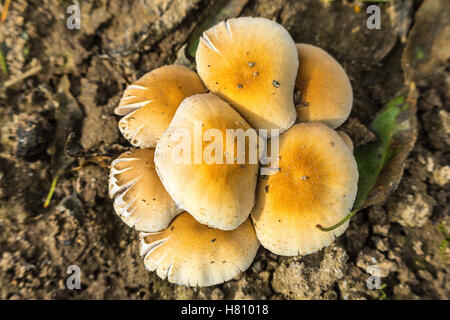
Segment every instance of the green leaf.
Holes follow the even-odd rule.
[[[403,123],[398,123],[397,118],[402,111],[406,110],[405,97],[401,96],[390,101],[384,110],[376,116],[370,127],[373,132],[377,135],[377,140],[370,144],[360,147],[355,150],[355,157],[357,162],[359,174],[358,193],[353,208],[358,209],[362,208],[366,199],[374,187],[381,172],[388,160],[395,154],[400,151],[392,146],[391,142],[394,135],[397,131],[404,129]]]
[[[358,167],[359,174],[358,191],[352,210],[346,217],[336,224],[329,227],[324,227],[319,225],[315,226],[326,233],[339,227],[351,218],[361,209],[365,207],[365,203],[369,195],[373,191],[381,172],[392,157],[403,149],[394,147],[394,135],[398,132],[410,129],[407,122],[398,121],[398,116],[408,108],[405,97],[400,96],[388,102],[385,108],[376,116],[370,126],[371,130],[377,135],[377,140],[370,144],[357,148],[354,153]]]

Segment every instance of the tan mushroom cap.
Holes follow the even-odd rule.
[[[196,55],[197,71],[209,90],[226,100],[256,129],[280,129],[282,133],[294,124],[296,116],[295,108],[293,104],[293,93],[296,75],[298,68],[298,59],[295,44],[288,32],[280,24],[264,18],[243,17],[226,20],[203,32]]]
[[[289,256],[309,254],[329,245],[334,239],[346,230],[348,222],[333,231],[325,232],[315,227],[319,224],[327,228],[337,223],[349,213],[355,199],[357,190],[358,172],[356,162],[348,147],[336,132],[320,122],[311,122],[295,125],[279,138],[279,171],[275,174],[267,176],[261,176],[257,189],[257,199],[252,215],[258,239],[265,248],[278,255]]]
[[[250,148],[258,148],[247,139],[245,145],[245,159],[240,163],[230,156],[232,163],[227,163],[226,155],[227,143],[234,142],[234,154],[237,155],[236,146],[236,140],[226,139],[226,129],[233,129],[252,130],[248,124],[233,108],[220,98],[212,94],[200,94],[185,99],[179,107],[169,127],[160,140],[156,148],[155,161],[157,171],[163,184],[178,206],[186,210],[200,222],[207,225],[224,230],[231,230],[237,228],[249,215],[254,203],[256,184],[259,166],[257,157],[254,161],[249,161]],[[209,129],[217,130],[225,140],[222,149],[214,150],[208,149],[215,138],[208,142],[206,136]],[[183,152],[176,151],[182,144],[181,140],[175,137],[185,131],[190,141],[190,149]],[[196,127],[200,129],[203,139],[203,143],[194,145]],[[204,156],[216,152],[220,153],[218,161]],[[187,155],[187,161],[176,160],[174,155]],[[195,153],[201,157],[196,161]],[[233,148],[231,143],[229,149]]]
[[[133,146],[145,148],[150,147],[155,147],[158,140],[169,125],[176,110],[183,99],[192,95],[206,92],[206,89],[197,74],[186,67],[178,65],[168,65],[153,70],[142,77],[134,83],[127,87],[119,104],[115,111],[116,115],[126,115],[118,122],[119,129],[125,138],[128,139]]]
[[[127,225],[141,231],[153,232],[161,230],[167,227],[173,218],[182,211],[176,207],[174,202],[161,183],[155,170],[154,161],[154,149],[140,149],[136,150],[125,152],[112,162],[109,178],[109,196],[114,199],[114,208],[116,212]]]
[[[173,283],[190,286],[210,286],[225,282],[231,279],[248,268],[256,255],[259,246],[252,223],[249,218],[237,229],[230,231],[226,231],[210,228],[198,222],[185,211],[174,219],[168,228],[161,232],[150,234],[141,233],[140,253],[148,270],[155,271],[159,277]]]
[[[300,64],[295,87],[299,90],[301,97],[301,103],[296,106],[297,110],[297,122],[316,121],[320,121],[326,124],[332,128],[337,128],[348,118],[351,111],[353,100],[352,86],[346,73],[338,61],[321,48],[307,44],[297,44],[299,63]]]
[[[353,153],[354,147],[354,145],[352,140],[349,135],[346,132],[339,130],[337,132],[341,138],[342,138],[345,143],[350,149]]]

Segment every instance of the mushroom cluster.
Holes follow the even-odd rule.
[[[248,268],[255,257],[260,244],[275,254],[289,256],[309,254],[327,246],[348,227],[348,220],[329,233],[321,230],[316,225],[335,225],[349,214],[356,196],[358,173],[351,139],[343,132],[334,131],[349,117],[353,100],[351,84],[344,70],[337,61],[322,49],[308,44],[295,44],[288,32],[280,25],[265,18],[242,17],[227,20],[212,27],[202,34],[196,54],[196,65],[198,74],[186,67],[178,65],[163,66],[148,73],[127,88],[115,112],[122,117],[118,125],[122,134],[136,149],[124,153],[112,162],[109,178],[109,193],[118,216],[129,226],[140,231],[140,253],[148,270],[173,283],[191,286],[210,286],[229,280]],[[214,148],[216,138],[225,135],[231,130],[260,130],[256,142],[247,137],[241,158],[235,139],[223,141],[228,151]],[[185,145],[189,151],[179,149],[180,131],[192,137]],[[277,148],[260,142],[278,140]],[[271,161],[261,162],[263,148]],[[253,162],[250,155],[256,149],[259,157]],[[239,154],[228,158],[230,148]],[[200,133],[200,144],[196,143],[195,133]],[[270,174],[261,174],[263,168],[269,169]],[[211,129],[218,136],[207,136]]]

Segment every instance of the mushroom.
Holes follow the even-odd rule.
[[[337,132],[341,138],[342,138],[345,143],[350,149],[353,153],[354,147],[354,145],[352,140],[349,135],[345,132],[341,130],[338,130]]]
[[[155,271],[159,277],[173,283],[190,286],[209,286],[225,282],[231,279],[248,268],[256,255],[259,246],[252,223],[249,218],[237,229],[230,231],[224,231],[210,228],[197,222],[192,216],[185,212],[175,218],[168,228],[161,232],[153,233],[140,233],[140,254],[143,258],[146,268],[151,271]]]
[[[353,99],[352,87],[348,77],[341,65],[334,58],[321,48],[308,44],[297,44],[298,54],[300,66],[297,77],[295,87],[298,92],[300,100],[296,102],[297,114],[297,122],[316,121],[321,121],[334,129],[340,126],[349,116],[352,107]]]
[[[324,232],[315,227],[319,224],[324,225],[333,225],[342,220],[350,211],[356,196],[358,176],[356,161],[346,144],[334,130],[319,122],[309,122],[295,125],[280,137],[279,146],[279,169],[277,173],[265,177],[261,177],[257,189],[256,203],[252,215],[258,239],[264,247],[276,254],[286,256],[303,255],[312,253],[330,244],[334,239],[345,231],[348,225],[348,221],[331,232]]]
[[[258,137],[255,130],[251,129],[247,122],[227,103],[213,94],[199,94],[185,99],[179,106],[169,127],[161,138],[156,148],[155,159],[156,169],[163,184],[178,206],[189,212],[201,223],[224,230],[232,230],[242,224],[249,215],[254,203],[254,195],[259,167],[257,149]],[[237,150],[237,140],[227,138],[227,130],[239,130],[255,136],[245,141],[245,149]],[[255,158],[251,159],[251,154],[256,154]],[[243,154],[245,159],[239,158]]]
[[[153,70],[142,77],[126,89],[118,106],[114,112],[118,115],[125,116],[118,122],[119,129],[125,138],[128,139],[133,146],[145,148],[151,147],[155,147],[158,140],[169,125],[172,118],[177,108],[183,99],[194,94],[203,93],[207,90],[196,73],[186,67],[179,65],[168,65]]]
[[[154,163],[154,149],[138,149],[131,151],[125,152],[112,162],[109,178],[109,193],[110,197],[115,199],[113,205],[116,212],[127,225],[141,231],[145,231],[150,232],[159,231],[167,227],[173,218],[182,211],[176,207],[176,205],[162,185],[156,173]]]
[[[282,132],[291,127],[295,121],[296,115],[293,99],[293,94],[296,75],[298,68],[298,56],[294,41],[285,28],[273,21],[264,18],[243,17],[226,20],[205,31],[201,37],[196,56],[197,71],[209,90],[227,101],[256,129],[278,129]]]

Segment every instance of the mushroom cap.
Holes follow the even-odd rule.
[[[182,211],[176,205],[169,195],[160,181],[155,170],[154,161],[154,149],[140,149],[125,152],[112,162],[109,178],[109,193],[110,197],[115,199],[113,205],[116,212],[127,225],[141,231],[153,232],[162,230],[167,227],[173,218]]]
[[[291,127],[295,121],[296,115],[293,99],[293,93],[298,63],[297,51],[293,40],[285,28],[273,21],[264,18],[242,17],[224,21],[205,31],[201,37],[196,56],[197,71],[209,90],[227,101],[256,129],[278,129],[282,132]]]
[[[325,232],[318,229],[315,225],[331,226],[337,223],[349,213],[356,197],[358,176],[356,161],[346,144],[334,130],[319,122],[311,122],[295,125],[279,138],[279,171],[272,175],[261,177],[257,189],[256,203],[252,215],[258,239],[265,248],[278,255],[289,256],[309,254],[329,245],[334,239],[346,230],[348,222],[331,232]]]
[[[153,70],[147,73],[134,83],[127,87],[119,104],[115,110],[115,114],[124,116],[118,123],[119,129],[125,138],[128,139],[133,146],[142,148],[155,147],[158,140],[169,125],[176,110],[183,99],[192,95],[206,92],[206,89],[197,74],[188,68],[180,65],[168,65]]]
[[[157,275],[163,279],[168,278],[168,282],[190,286],[210,286],[225,282],[231,279],[248,268],[256,255],[259,245],[253,226],[249,218],[237,229],[230,231],[225,231],[211,228],[199,223],[185,211],[174,219],[168,228],[161,232],[150,234],[140,233],[140,254],[143,258],[146,268],[151,271],[156,271]]]
[[[321,48],[308,44],[297,44],[298,54],[300,66],[299,68],[295,86],[299,91],[301,95],[301,103],[296,106],[297,110],[297,122],[316,121],[321,121],[334,129],[338,127],[348,118],[351,111],[353,100],[352,86],[345,71],[338,61]]]
[[[222,150],[216,150],[221,154],[222,164],[213,161],[208,162],[205,156],[209,142],[205,142],[205,135],[208,129],[217,130],[226,138],[226,129],[241,129],[245,131],[249,129],[256,133],[236,111],[224,101],[212,94],[199,94],[185,99],[180,105],[169,127],[161,138],[156,148],[155,159],[156,168],[163,184],[178,206],[189,212],[201,223],[224,230],[232,230],[242,224],[249,215],[254,203],[256,185],[259,166],[257,158],[254,162],[249,160],[250,148],[258,148],[246,140],[245,147],[245,160],[240,163],[232,159],[232,163],[227,163],[225,157],[227,146],[231,139],[225,139]],[[185,133],[190,140],[190,150],[185,150],[188,155],[188,161],[178,161],[172,156],[179,151],[175,151],[182,142],[172,137]],[[203,138],[203,143],[194,145],[196,125],[200,130]],[[194,153],[203,157],[196,161]],[[233,154],[237,155],[236,148]]]
[[[342,138],[345,143],[350,149],[353,153],[354,147],[354,145],[352,140],[350,136],[345,132],[341,130],[338,130],[337,132],[341,138]]]

